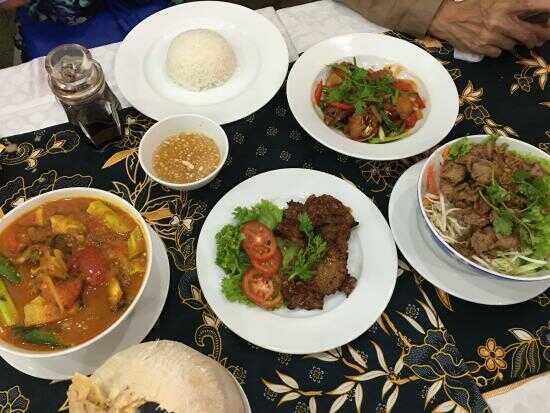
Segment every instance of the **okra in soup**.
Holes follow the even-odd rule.
[[[70,198],[45,203],[17,219],[0,233],[0,340],[28,350],[51,351],[74,346],[85,342],[105,330],[119,318],[136,297],[143,281],[147,260],[145,242],[141,227],[128,213],[103,200],[84,198]]]

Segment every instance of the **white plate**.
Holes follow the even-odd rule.
[[[427,52],[409,42],[385,35],[375,34],[360,33],[335,37],[321,42],[307,50],[297,61],[292,68],[287,81],[287,96],[291,110],[299,123],[307,132],[322,144],[338,152],[357,158],[379,160],[401,159],[421,153],[434,146],[446,136],[454,125],[458,114],[459,102],[456,87],[451,77],[442,65]],[[325,125],[320,114],[313,102],[313,93],[315,86],[329,64],[351,59],[357,57],[358,66],[380,68],[385,65],[397,63],[405,67],[405,72],[399,77],[415,79],[419,88],[419,92],[425,101],[424,117],[406,138],[395,142],[383,144],[370,144],[353,141],[334,129]]]
[[[288,53],[285,41],[277,28],[265,17],[245,7],[229,3],[212,1],[201,1],[170,7],[150,16],[135,27],[126,37],[118,49],[115,66],[116,81],[121,91],[128,101],[141,112],[157,120],[170,116],[190,113],[202,115],[222,124],[238,120],[258,110],[272,98],[283,83],[288,67]],[[165,69],[166,54],[170,41],[182,31],[203,28],[217,31],[231,44],[236,54],[238,66],[232,77],[224,85],[202,92],[187,91],[171,81]]]
[[[550,287],[550,280],[527,282],[507,279],[479,273],[445,253],[436,243],[428,229],[419,209],[417,194],[417,184],[424,161],[409,168],[399,179],[395,185],[391,195],[389,207],[389,218],[394,237],[399,248],[411,265],[427,280],[436,286],[452,295],[465,300],[481,304],[492,305],[506,305],[519,303],[530,299],[540,294]]]
[[[319,171],[300,169],[281,169],[260,174],[241,183],[226,194],[215,206],[207,217],[200,234],[197,249],[197,271],[201,287],[206,299],[215,313],[228,328],[243,338],[261,347],[280,352],[294,354],[306,354],[320,352],[348,343],[366,331],[382,313],[390,299],[395,285],[397,269],[396,247],[387,223],[377,207],[359,189],[339,178]],[[324,310],[295,310],[281,309],[274,311],[267,311],[260,308],[229,302],[222,293],[220,284],[224,273],[215,263],[216,250],[215,235],[226,224],[233,222],[232,213],[235,207],[252,205],[263,199],[269,200],[283,207],[290,200],[303,201],[311,194],[330,194],[352,209],[352,213],[359,224],[352,232],[349,244],[349,255],[348,266],[350,273],[358,279],[355,290],[346,298],[342,292],[325,298]]]
[[[152,241],[153,257],[151,275],[142,295],[131,314],[112,332],[85,349],[63,356],[44,359],[22,357],[3,352],[0,355],[6,362],[19,371],[34,377],[52,380],[62,380],[70,378],[77,372],[87,375],[92,373],[112,355],[142,341],[150,331],[158,319],[166,301],[170,280],[170,269],[168,257],[162,239],[149,227]]]

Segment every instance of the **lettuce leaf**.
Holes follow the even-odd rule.
[[[271,202],[266,200],[262,200],[257,204],[251,207],[238,207],[233,211],[233,215],[239,226],[250,221],[258,221],[269,227],[272,231],[282,220],[283,210]]]
[[[241,275],[248,269],[250,262],[246,254],[241,248],[241,242],[244,238],[240,231],[238,226],[227,224],[216,235],[216,264],[229,276]]]
[[[221,287],[223,293],[227,299],[231,302],[237,302],[245,304],[250,304],[249,300],[244,293],[241,286],[242,275],[237,275],[233,276],[225,276],[222,280]]]

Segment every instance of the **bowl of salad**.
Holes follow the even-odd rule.
[[[424,164],[418,184],[418,198],[423,217],[436,242],[448,253],[481,273],[522,281],[550,279],[550,156],[540,149],[519,140],[502,136],[476,135],[460,138],[438,148]]]

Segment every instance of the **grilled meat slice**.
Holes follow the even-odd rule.
[[[463,182],[465,178],[466,172],[466,167],[456,162],[452,161],[447,161],[443,166],[441,173],[441,178],[447,180],[454,185]]]
[[[490,183],[494,176],[495,165],[491,161],[484,159],[480,160],[472,163],[470,173],[472,178],[477,182],[483,185],[487,185]]]
[[[348,275],[347,264],[347,252],[343,253],[335,249],[329,249],[325,257],[318,264],[315,277],[311,280],[312,287],[318,292],[323,295],[329,295],[337,292]]]
[[[347,118],[353,114],[353,110],[345,110],[331,106],[327,106],[324,110],[323,114],[324,118],[323,117],[324,123],[328,126],[334,126],[340,122],[345,123]]]
[[[482,228],[490,224],[491,222],[491,214],[489,210],[484,214],[478,210],[474,209],[465,209],[462,213],[462,219],[464,223],[473,227]]]
[[[314,286],[316,290],[325,295],[332,294],[340,289],[345,280],[348,275],[347,267],[348,249],[348,243],[352,228],[358,224],[351,214],[350,209],[335,198],[329,195],[324,195],[318,196],[312,195],[305,201],[305,209],[314,225],[328,245],[328,251],[324,259],[318,264],[317,273],[311,282]]]
[[[342,283],[340,287],[340,291],[342,291],[347,296],[349,296],[356,286],[357,280],[355,277],[351,276],[348,274]]]
[[[486,228],[478,230],[472,234],[470,241],[471,248],[479,255],[490,250],[494,247],[497,240],[495,233],[491,227],[486,227]]]
[[[497,241],[495,245],[495,249],[506,251],[510,251],[515,250],[519,247],[520,243],[519,238],[513,235],[506,236],[498,235],[497,233]]]
[[[300,308],[308,310],[319,309],[323,309],[324,299],[324,295],[321,294],[313,289],[310,283],[298,282],[291,280],[285,280],[282,285],[282,293],[288,309],[293,309]]]
[[[290,200],[283,212],[283,218],[280,224],[276,227],[275,231],[276,235],[293,242],[303,247],[305,244],[304,234],[300,231],[298,218],[300,214],[304,212],[304,204]]]
[[[357,224],[349,209],[338,200],[330,195],[311,195],[304,204],[292,201],[288,203],[288,207],[284,210],[282,221],[275,230],[277,235],[305,247],[305,235],[301,232],[298,218],[301,213],[306,212],[316,230],[327,243],[327,252],[325,257],[318,263],[315,276],[308,282],[289,280],[283,281],[282,290],[283,296],[289,309],[299,308],[308,309],[322,309],[325,296],[340,291],[350,295],[356,283],[356,279],[350,276],[347,269],[348,249],[348,242],[352,228]]]
[[[336,224],[327,224],[317,228],[322,238],[327,242],[329,249],[333,249],[347,256],[348,247],[348,243],[351,232],[352,227],[348,224],[344,224],[340,225]]]
[[[337,199],[330,195],[324,195],[317,196],[313,195],[309,196],[304,205],[306,211],[314,226],[319,227],[326,224],[347,224],[351,227],[357,225],[357,223],[351,214],[350,209]]]

